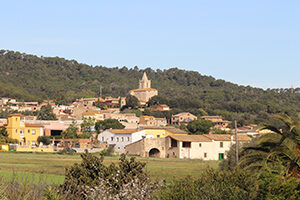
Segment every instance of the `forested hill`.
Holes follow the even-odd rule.
[[[294,89],[283,89],[265,90],[256,88],[240,86],[223,80],[217,80],[209,76],[203,76],[197,72],[181,70],[176,68],[165,70],[153,70],[149,68],[141,70],[136,67],[132,70],[125,67],[119,68],[109,68],[101,66],[91,66],[79,63],[74,60],[66,60],[62,58],[54,57],[39,57],[6,50],[0,50],[0,96],[16,98],[20,100],[31,100],[54,99],[60,103],[65,103],[70,102],[79,97],[85,97],[98,96],[100,86],[102,86],[103,95],[120,96],[125,96],[129,90],[134,89],[138,87],[138,81],[142,76],[143,72],[146,71],[148,76],[152,81],[152,87],[159,90],[159,95],[160,103],[166,103],[173,108],[173,112],[186,111],[190,111],[196,114],[220,114],[231,121],[237,112],[241,124],[244,120],[248,123],[253,123],[262,121],[268,118],[271,114],[279,112],[286,112],[293,115],[300,111],[300,88]]]

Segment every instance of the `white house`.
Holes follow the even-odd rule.
[[[146,134],[145,130],[131,129],[107,129],[99,134],[98,137],[98,141],[102,142],[100,143],[105,143],[109,145],[115,145],[115,152],[122,153],[126,152],[125,151],[125,146],[132,143],[142,139]]]

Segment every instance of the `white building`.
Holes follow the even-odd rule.
[[[134,142],[141,140],[146,134],[145,130],[131,129],[109,129],[102,132],[98,135],[98,141],[102,142],[100,143],[105,143],[108,145],[114,145],[115,147],[115,152],[122,153],[126,152],[125,151],[125,146]]]

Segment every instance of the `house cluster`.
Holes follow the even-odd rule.
[[[119,110],[126,104],[126,97],[101,97],[97,98],[82,98],[78,99],[69,105],[56,105],[53,101],[35,102],[19,102],[15,99],[5,98],[0,98],[0,109],[5,110],[28,111],[39,111],[43,105],[50,105],[58,120],[37,120],[36,116],[25,116],[21,114],[13,114],[9,115],[8,119],[0,119],[0,128],[5,127],[10,138],[18,140],[17,146],[20,151],[31,150],[52,152],[58,147],[63,147],[70,146],[80,148],[96,148],[98,143],[102,148],[110,146],[114,146],[115,152],[146,157],[175,158],[194,158],[208,160],[217,160],[222,159],[226,156],[225,152],[229,150],[230,146],[235,143],[235,137],[229,134],[221,135],[214,134],[194,135],[189,135],[184,131],[175,127],[182,125],[186,125],[191,121],[196,120],[198,117],[188,112],[179,113],[171,116],[170,121],[165,118],[159,118],[152,116],[138,116],[134,113],[124,113]],[[78,129],[78,136],[82,133],[80,125],[85,119],[92,119],[96,121],[108,119],[116,119],[125,126],[125,129],[110,129],[102,131],[97,137],[95,133],[91,138],[84,138],[70,139],[62,137],[62,134],[74,121]],[[149,101],[150,98],[158,94],[158,90],[151,88],[151,81],[144,72],[142,79],[139,82],[139,88],[129,91],[131,95],[136,96],[139,101],[142,105]],[[238,129],[238,141],[242,143],[252,140],[248,135],[255,136],[258,128],[242,128]],[[230,122],[223,120],[221,116],[202,116],[203,119],[212,121],[217,128],[227,129]],[[38,143],[38,136],[49,136],[51,139],[51,144],[46,147],[46,150],[39,148],[44,145]],[[151,111],[169,111],[170,107],[164,104],[152,106]],[[90,127],[91,132],[95,132],[95,127]]]
[[[192,159],[215,160],[221,160],[226,157],[226,153],[235,142],[235,136],[227,134],[215,134],[193,135],[189,135],[185,132],[179,129],[165,127],[167,128],[139,129],[112,129],[104,131],[97,136],[99,141],[115,147],[115,151],[119,153],[125,153],[129,155],[147,157],[170,158],[187,158]],[[238,135],[237,139],[239,143],[243,143],[251,141],[251,137],[244,135]]]

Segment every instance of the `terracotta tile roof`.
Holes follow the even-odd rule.
[[[201,135],[170,135],[170,137],[178,141],[194,142],[210,142],[213,141],[209,138],[205,136]]]
[[[98,113],[96,112],[86,112],[82,113],[82,115],[96,115]]]
[[[234,141],[235,139],[235,135],[225,134],[205,134],[203,135],[213,140],[218,141],[231,141],[231,136],[234,136],[232,137]],[[251,141],[251,138],[249,136],[245,135],[238,135],[238,140],[241,141]]]
[[[196,117],[196,116],[188,112],[183,112],[181,113],[176,114],[171,116],[174,117],[178,117],[183,115],[187,115],[191,116]]]
[[[205,134],[203,135],[213,140],[218,141],[231,141],[231,135],[227,134]]]
[[[153,129],[160,130],[165,130],[172,134],[187,134],[187,132],[183,130],[173,127],[162,127],[152,126],[149,126],[145,127],[139,127],[144,130],[148,129],[152,129],[153,131]]]
[[[108,131],[115,134],[131,134],[139,131],[141,130],[135,129],[108,129],[105,131]]]
[[[16,113],[17,114],[10,114],[9,117],[20,116],[20,117],[24,117],[24,115]]]
[[[238,135],[238,141],[250,141],[253,139],[247,135]],[[235,141],[235,136],[233,137],[234,139]]]
[[[44,127],[41,125],[33,124],[25,123],[25,126],[28,127]]]

